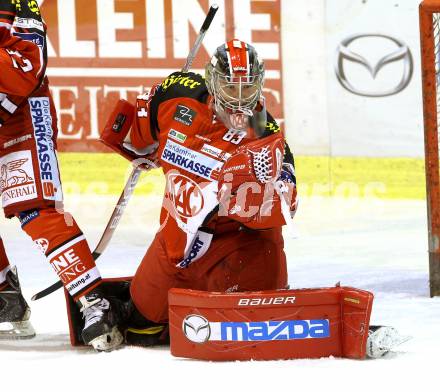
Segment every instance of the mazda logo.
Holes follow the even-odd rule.
[[[369,97],[383,97],[397,94],[407,87],[411,79],[413,71],[413,59],[409,48],[405,43],[398,39],[384,34],[356,34],[348,37],[341,42],[338,46],[335,67],[336,76],[338,80],[344,88],[354,94]],[[346,75],[346,71],[344,66],[346,61],[357,63],[366,68],[374,79],[384,66],[399,61],[403,61],[403,72],[402,77],[397,85],[393,88],[382,91],[365,91],[355,87]],[[392,41],[396,46],[396,50],[393,51],[380,58],[376,64],[372,64],[365,58],[359,54],[354,52],[349,49],[350,44],[359,39],[369,37],[376,39],[387,40]]]
[[[209,340],[211,332],[209,322],[204,316],[192,314],[185,317],[182,324],[182,329],[185,336],[191,341],[195,343],[204,343]]]

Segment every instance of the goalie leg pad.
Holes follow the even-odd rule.
[[[171,352],[174,356],[208,360],[244,360],[257,359],[262,360],[329,357],[365,358],[369,321],[374,296],[369,292],[347,287],[336,287],[319,289],[286,290],[234,293],[225,294],[181,289],[171,289],[169,293],[169,309],[171,345]]]

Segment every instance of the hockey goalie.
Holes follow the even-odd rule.
[[[152,162],[161,167],[166,178],[166,187],[160,219],[160,227],[131,281],[107,281],[107,298],[113,308],[121,317],[112,319],[108,329],[118,326],[123,332],[127,344],[148,346],[168,343],[171,334],[171,348],[174,355],[206,359],[263,359],[317,357],[330,355],[363,358],[366,354],[373,294],[361,290],[339,287],[314,290],[289,290],[282,232],[282,227],[292,219],[297,207],[294,159],[277,123],[267,110],[262,92],[264,80],[264,65],[253,46],[235,39],[218,47],[205,69],[205,77],[195,73],[174,72],[144,95],[138,97],[135,107],[124,100],[119,102],[101,136],[102,141],[115,151],[137,164]],[[388,347],[383,342],[390,338],[390,329],[379,328],[380,339],[368,344],[373,355],[382,355]],[[82,328],[80,314],[73,306],[70,312],[71,337],[73,345],[80,342],[78,333]]]

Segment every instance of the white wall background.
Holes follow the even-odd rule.
[[[297,155],[368,156],[400,156],[423,157],[423,141],[418,10],[419,0],[282,0],[282,25],[284,88],[286,128],[289,141]],[[341,40],[354,33],[382,33],[402,40],[409,46],[414,60],[414,71],[411,82],[406,89],[396,95],[380,98],[367,98],[350,93],[339,84],[335,75],[334,66],[337,47]],[[382,68],[375,79],[361,65],[348,62],[345,67],[357,86],[368,86],[374,89],[382,89],[396,85],[402,73],[402,62],[391,63]],[[350,49],[363,56],[374,65],[379,59],[397,48],[385,40],[374,40],[364,39],[351,44]]]

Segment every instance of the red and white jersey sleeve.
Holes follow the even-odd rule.
[[[46,49],[46,27],[41,19],[41,15],[36,15],[21,17],[17,17],[9,8],[5,8],[6,4],[2,3],[0,9],[0,126],[13,114],[20,104],[38,88],[42,83],[45,76],[45,72],[47,60]]]
[[[157,132],[155,122],[155,117],[157,114],[156,106],[152,102],[159,85],[154,85],[149,92],[139,96],[136,101],[136,111],[133,126],[130,133],[130,139],[133,146],[137,149],[142,150],[156,143],[157,141]]]
[[[40,47],[32,42],[23,40],[18,37],[11,36],[8,30],[0,27],[0,67],[1,71],[0,82],[0,93],[10,95],[26,97],[30,95],[35,88],[41,83],[41,75],[45,66],[42,53]]]

